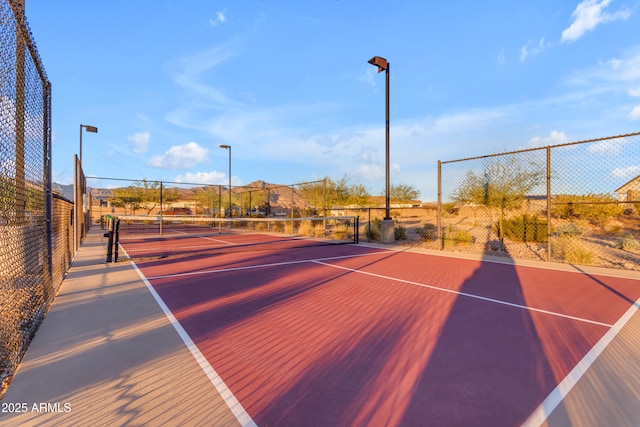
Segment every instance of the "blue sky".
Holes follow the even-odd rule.
[[[391,183],[415,185],[424,201],[436,199],[437,161],[640,131],[640,3],[636,0],[513,1],[461,2],[318,0],[112,0],[107,2],[26,0],[26,15],[53,89],[53,180],[64,184],[73,182],[73,154],[79,152],[79,124],[98,126],[100,132],[83,134],[83,159],[85,174],[93,176],[227,184],[228,180],[228,152],[218,147],[223,143],[232,146],[232,183],[239,186],[259,179],[282,184],[347,176],[352,184],[364,184],[373,195],[384,190],[384,118],[385,78],[366,61],[377,54],[390,62],[391,144]]]

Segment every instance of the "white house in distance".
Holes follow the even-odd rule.
[[[620,201],[640,202],[640,174],[626,183],[619,188],[615,190],[616,195],[617,194]]]

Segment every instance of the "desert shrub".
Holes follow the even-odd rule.
[[[616,242],[615,247],[619,249],[628,250],[640,250],[640,242],[636,239],[634,237],[630,232],[624,232]]]
[[[366,235],[368,239],[377,241],[381,239],[381,220],[378,218],[373,218],[368,224],[366,228]]]
[[[562,224],[555,228],[555,231],[556,235],[561,236],[577,236],[582,234],[582,232],[581,228],[574,224],[570,223],[566,224]]]
[[[619,234],[623,231],[624,227],[623,223],[615,219],[608,219],[604,224],[602,228],[603,230],[606,234],[615,235]]]
[[[395,240],[407,240],[408,237],[406,228],[404,226],[400,225],[396,225],[394,228],[394,236]]]
[[[442,214],[444,217],[448,217],[456,215],[459,213],[459,207],[457,203],[442,203]]]
[[[415,230],[416,234],[420,237],[422,241],[430,241],[434,240],[437,236],[437,225],[430,223],[425,223],[422,227]]]
[[[272,221],[269,223],[269,227],[270,231],[275,232],[283,232],[284,230],[284,224],[280,221]]]
[[[581,264],[583,265],[592,264],[595,256],[594,252],[587,248],[579,238],[573,237],[563,237],[553,240],[552,249],[553,256],[562,260],[565,262],[573,264]]]
[[[298,228],[298,233],[304,236],[316,237],[320,237],[324,236],[324,231],[325,231],[324,227],[322,223],[317,223],[313,221],[310,221],[301,221]]]
[[[256,231],[265,231],[268,229],[267,224],[266,222],[260,221],[261,222],[256,222],[254,227]]]
[[[473,243],[473,236],[466,230],[458,229],[453,226],[450,226],[446,228],[444,235],[444,247],[449,248],[454,247],[458,245],[469,245]]]
[[[313,223],[310,221],[302,221],[300,224],[298,231],[300,235],[307,236],[311,236],[311,237],[315,236],[315,232]]]
[[[286,221],[284,224],[284,232],[288,234],[294,234],[296,231],[296,225],[294,221]]]
[[[341,240],[347,239],[349,237],[352,228],[347,224],[340,224],[335,226],[332,230],[332,234],[334,239]]]
[[[608,219],[624,213],[624,207],[616,202],[619,201],[609,194],[595,194],[591,193],[586,195],[562,195],[554,198],[551,213],[553,216],[561,218],[580,218],[585,219],[597,226],[603,226]]]
[[[523,214],[523,215],[498,221],[494,225],[494,230],[501,239],[506,237],[513,241],[524,242],[538,242],[542,243],[547,241],[548,237],[548,223],[534,215]]]

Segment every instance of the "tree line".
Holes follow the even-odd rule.
[[[149,214],[156,209],[164,208],[182,200],[187,200],[196,204],[198,213],[212,213],[229,207],[229,190],[218,185],[209,185],[180,190],[174,187],[163,186],[160,182],[143,179],[129,186],[113,189],[108,200],[110,206],[124,209],[126,213],[134,214],[142,210]],[[366,207],[371,205],[372,195],[363,184],[350,184],[350,177],[344,176],[338,180],[327,177],[318,181],[294,185],[295,194],[304,200],[306,208],[319,212],[322,208],[328,209],[346,206]],[[267,186],[262,189],[246,187],[235,187],[231,192],[231,201],[232,209],[265,211],[270,205],[271,191],[281,186]],[[420,192],[412,185],[400,184],[390,186],[390,197],[394,202],[405,203],[420,198]]]

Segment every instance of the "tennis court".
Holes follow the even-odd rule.
[[[473,260],[412,251],[400,251],[362,245],[324,245],[298,238],[289,249],[267,243],[273,236],[258,233],[254,237],[225,231],[207,242],[219,249],[204,256],[137,260],[137,270],[239,422],[246,425],[522,425],[540,425],[637,311],[640,288],[640,280],[608,271],[588,272],[575,267],[553,269],[488,260]]]

